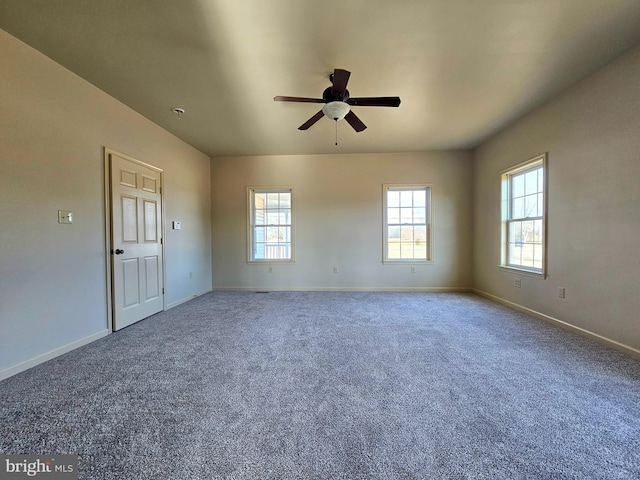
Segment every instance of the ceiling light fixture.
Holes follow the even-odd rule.
[[[350,112],[350,106],[343,101],[333,101],[326,103],[322,110],[322,111],[326,116],[335,121],[336,127],[336,134],[335,145],[338,146],[338,141],[337,124],[338,120],[344,119],[346,115]]]
[[[325,104],[325,105],[322,109],[322,111],[326,116],[335,121],[343,119],[350,111],[350,106],[346,103],[342,101],[333,101]]]
[[[181,119],[181,117],[185,112],[184,108],[176,107],[172,109],[172,112],[176,114],[177,115],[179,120]]]

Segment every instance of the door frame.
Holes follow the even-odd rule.
[[[104,167],[104,209],[105,231],[105,252],[106,286],[107,322],[107,328],[110,334],[114,331],[114,319],[113,306],[114,302],[112,262],[112,223],[113,221],[111,207],[112,200],[111,195],[111,155],[116,155],[129,161],[153,170],[157,171],[160,175],[161,235],[162,265],[162,311],[166,310],[166,256],[164,240],[165,236],[165,213],[164,190],[164,170],[105,146],[103,159]]]

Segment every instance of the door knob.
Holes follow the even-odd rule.
[[[124,252],[124,250],[120,249],[116,249],[114,253],[117,255],[123,254]]]

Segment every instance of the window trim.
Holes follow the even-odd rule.
[[[548,153],[545,152],[526,161],[506,169],[501,172],[501,246],[500,263],[499,267],[507,271],[516,272],[540,278],[546,278],[548,269],[548,159]],[[542,231],[542,266],[540,269],[512,264],[509,263],[508,226],[510,220],[511,198],[511,177],[524,171],[540,167],[541,166],[543,170],[543,192]],[[541,217],[535,216],[536,219]]]
[[[247,264],[290,264],[295,262],[295,204],[295,193],[293,187],[267,187],[251,186],[247,188]],[[291,234],[291,258],[287,259],[257,259],[253,258],[254,210],[253,193],[291,193]]]
[[[401,264],[405,265],[410,264],[433,264],[433,210],[432,197],[433,185],[430,183],[413,183],[411,184],[382,184],[382,195],[383,199],[382,204],[383,216],[382,235],[383,239],[382,246],[382,264]],[[418,190],[423,188],[426,192],[425,220],[427,235],[427,244],[426,259],[392,259],[387,257],[388,249],[388,229],[387,206],[387,191],[392,190]]]

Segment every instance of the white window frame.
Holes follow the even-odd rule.
[[[548,169],[547,154],[545,153],[501,172],[501,209],[502,213],[501,254],[501,267],[507,269],[546,278],[547,272],[547,235],[548,231],[547,224],[548,198]],[[511,262],[509,254],[510,243],[510,229],[512,224],[535,221],[541,222],[540,240],[542,247],[541,268]],[[536,190],[536,194],[541,195],[542,201],[542,209],[537,209],[536,214],[532,215],[525,212],[522,217],[514,217],[513,209],[513,192],[512,185],[514,177],[542,168],[543,175],[542,186],[543,191]]]
[[[294,204],[295,200],[294,189],[291,187],[247,187],[247,262],[263,264],[267,263],[272,264],[293,263],[295,260],[295,208]],[[291,215],[289,224],[279,224],[276,226],[288,226],[290,229],[290,258],[255,258],[255,248],[254,228],[256,225],[255,219],[256,209],[255,204],[255,193],[290,193],[291,197]]]
[[[383,184],[382,192],[383,200],[383,263],[394,264],[426,264],[433,263],[432,257],[433,245],[432,233],[433,229],[432,220],[433,216],[431,195],[432,191],[432,184],[422,183],[420,184]],[[426,241],[426,258],[389,258],[389,230],[388,207],[387,202],[388,200],[387,191],[413,191],[415,190],[423,190],[426,192],[425,213]],[[417,224],[411,223],[405,223],[405,225],[422,225],[422,223]],[[404,223],[400,222],[396,224],[390,224],[399,226]]]

